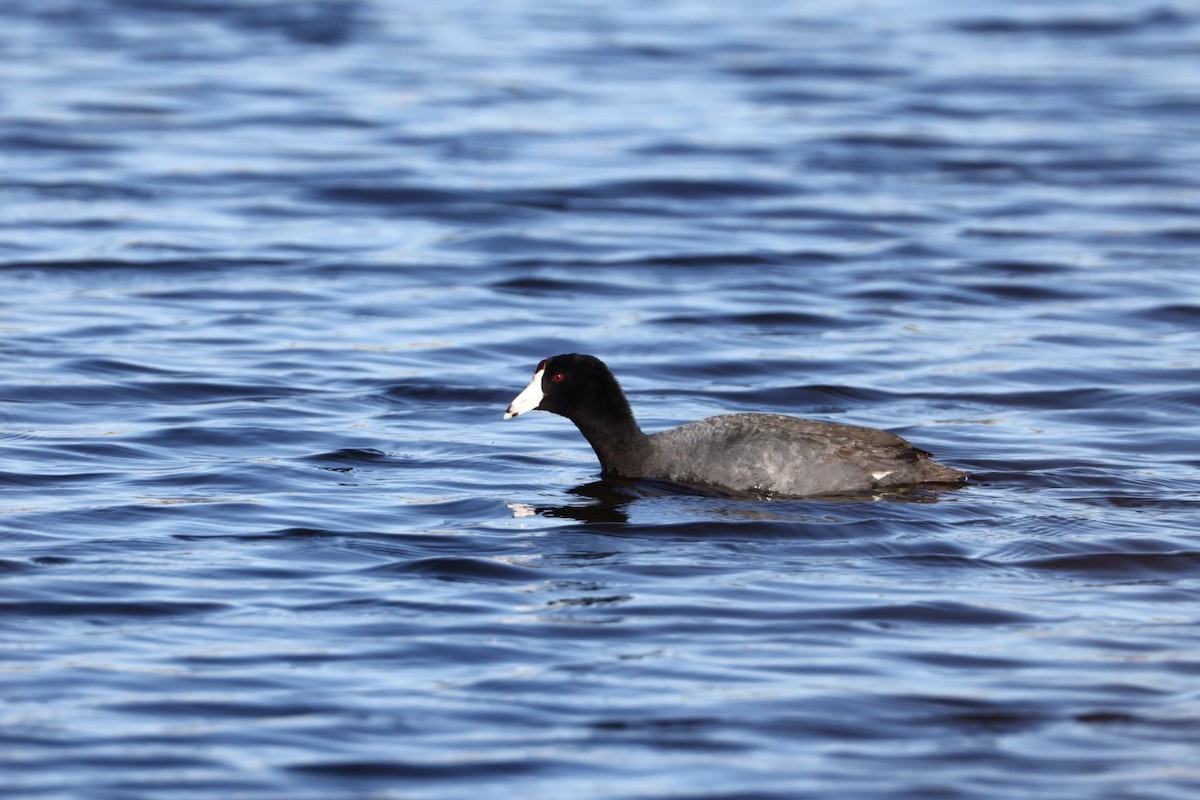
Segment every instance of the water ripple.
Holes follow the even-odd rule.
[[[1196,60],[1200,16],[1186,4],[875,4],[850,14],[836,4],[574,4],[99,0],[3,5],[0,219],[0,544],[0,761],[7,796],[320,798],[370,795],[672,798],[1185,797],[1196,794],[1196,643],[1200,283],[1189,265],[1199,229]],[[592,351],[613,365],[647,431],[730,410],[784,413],[891,429],[972,474],[966,488],[814,500],[763,500],[657,482],[602,479],[586,441],[561,417],[500,415],[542,357]]]

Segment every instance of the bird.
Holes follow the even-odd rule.
[[[714,416],[655,433],[643,433],[624,392],[608,366],[594,355],[571,353],[545,358],[537,365],[529,385],[513,399],[504,414],[505,421],[536,409],[558,414],[573,422],[594,450],[604,478],[653,479],[726,492],[764,496],[796,497],[869,492],[923,484],[962,485],[968,474],[935,461],[930,454],[897,435],[877,429],[767,413],[737,413]]]

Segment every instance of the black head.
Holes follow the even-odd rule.
[[[615,378],[605,364],[595,356],[580,354],[564,354],[545,359],[537,365],[532,382],[512,402],[504,415],[507,419],[532,410],[544,410],[564,416],[574,421],[631,418],[632,414],[624,394]]]

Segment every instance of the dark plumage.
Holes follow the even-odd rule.
[[[567,354],[546,359],[538,365],[532,382],[509,406],[504,419],[532,410],[547,410],[571,419],[590,443],[606,476],[660,479],[743,492],[799,496],[853,492],[924,483],[963,483],[966,474],[933,461],[928,453],[893,434],[869,428],[809,420],[774,414],[746,413],[716,416],[650,435],[642,432],[615,377],[603,362],[591,355]]]

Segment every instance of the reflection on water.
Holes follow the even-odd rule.
[[[570,520],[581,523],[623,523],[629,521],[629,506],[643,499],[666,498],[712,498],[715,502],[706,505],[706,512],[720,518],[771,521],[787,521],[796,519],[796,506],[806,502],[823,504],[887,502],[936,503],[942,493],[960,490],[955,486],[922,486],[900,487],[882,491],[828,495],[804,499],[774,498],[764,495],[738,493],[655,480],[630,480],[608,478],[567,489],[566,494],[584,499],[570,504],[532,505],[525,503],[507,503],[514,518],[539,517]],[[773,505],[784,504],[785,510],[774,510]]]

